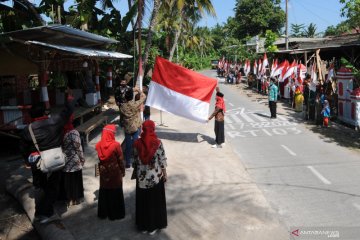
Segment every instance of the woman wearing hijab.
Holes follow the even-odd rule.
[[[108,124],[103,129],[101,139],[96,145],[96,149],[99,159],[100,184],[98,206],[98,217],[102,219],[108,218],[111,220],[121,219],[125,217],[125,210],[122,183],[122,178],[125,176],[124,159],[120,144],[119,142],[115,141],[116,127],[114,124]]]
[[[155,126],[154,122],[150,120],[146,120],[142,125],[142,131],[141,136],[134,144],[134,163],[133,165],[136,170],[137,183],[136,190],[136,224],[139,230],[145,233],[147,232],[151,235],[155,234],[158,229],[167,228],[167,216],[165,190],[164,184],[167,180],[166,165],[167,167],[167,160],[162,142],[157,136],[155,132]]]
[[[64,135],[62,147],[65,157],[65,161],[66,163],[63,169],[63,181],[64,185],[65,196],[68,202],[68,206],[72,205],[76,205],[80,203],[84,197],[83,178],[82,174],[82,170],[85,160],[81,143],[80,133],[74,128],[73,123],[74,115],[72,114],[68,122],[64,127]]]
[[[221,148],[224,144],[225,140],[224,127],[224,115],[226,110],[223,93],[220,92],[218,88],[217,88],[215,109],[214,111],[208,119],[209,120],[211,120],[214,116],[215,118],[215,124],[214,128],[215,134],[215,138],[216,144],[211,146],[214,148]]]

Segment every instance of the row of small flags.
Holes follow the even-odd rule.
[[[270,69],[270,77],[276,77],[281,82],[285,81],[286,79],[290,77],[295,80],[296,83],[301,84],[305,78],[307,71],[307,67],[302,63],[295,60],[291,63],[287,60],[285,60],[279,64],[278,59],[272,61]],[[269,62],[266,53],[264,53],[263,59],[259,59],[254,61],[253,66],[253,74],[259,76],[266,76],[266,69],[269,68]],[[311,81],[314,85],[318,84],[317,75],[317,67],[315,62],[310,66],[311,72],[310,71]],[[251,70],[251,61],[248,59],[246,59],[243,66],[244,71],[245,75],[249,74]],[[328,71],[328,75],[326,81],[330,81],[333,76],[334,78],[334,67],[332,63]],[[230,64],[224,58],[220,60],[220,65],[225,66]]]

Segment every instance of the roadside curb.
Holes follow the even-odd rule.
[[[12,174],[12,177],[6,181],[6,191],[12,195],[21,205],[25,211],[32,224],[36,230],[43,240],[75,240],[74,236],[66,228],[63,223],[59,220],[51,222],[47,224],[41,224],[34,221],[35,206],[35,202],[34,198],[35,190],[32,184],[26,178],[21,175],[17,174]]]

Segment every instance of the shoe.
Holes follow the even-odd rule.
[[[147,234],[149,232],[145,230],[146,231],[142,231],[143,234]]]
[[[59,219],[59,216],[57,214],[53,214],[53,215],[49,217],[43,216],[41,220],[40,218],[40,224],[45,224]]]
[[[225,143],[220,144],[221,147],[224,147],[225,145]]]
[[[222,146],[217,144],[215,144],[210,147],[214,148],[222,148]]]
[[[159,229],[156,229],[151,232],[149,232],[149,236],[150,234],[151,236],[155,234],[158,230]]]

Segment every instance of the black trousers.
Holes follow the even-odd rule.
[[[43,190],[43,194],[42,194],[36,199],[35,204],[35,215],[38,216],[40,215],[49,217],[54,214],[53,204],[56,202],[59,195],[61,180],[61,174],[62,174],[61,170],[58,171],[52,172],[51,175],[46,178],[42,178],[43,181],[46,181],[41,183],[41,189]],[[42,173],[40,174],[44,174],[46,173]]]
[[[276,102],[274,101],[269,101],[269,105],[271,116],[271,118],[276,118]]]

